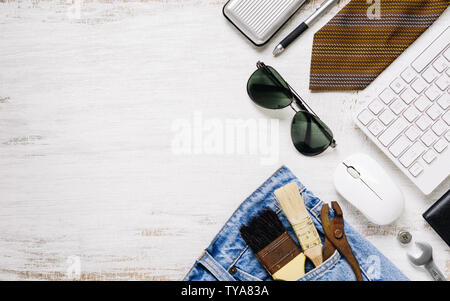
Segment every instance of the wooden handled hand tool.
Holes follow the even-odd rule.
[[[294,240],[288,233],[274,211],[267,209],[251,220],[249,224],[241,227],[240,231],[243,239],[250,247],[259,261],[274,280],[292,281],[296,281],[305,274],[305,256],[297,245]]]
[[[322,244],[319,235],[309,214],[306,208],[302,197],[299,192],[296,182],[292,182],[278,189],[274,192],[284,212],[291,224],[297,236],[306,257],[310,259],[316,267],[323,262],[322,255]]]
[[[328,204],[323,205],[321,212],[321,218],[322,224],[325,234],[325,239],[324,256],[325,260],[329,258],[335,251],[337,249],[347,261],[350,265],[358,281],[363,281],[363,279],[360,268],[359,264],[352,251],[345,234],[344,229],[344,222],[342,210],[337,202],[333,201],[332,203],[332,207],[334,210],[334,218],[330,221],[329,212],[329,208]]]

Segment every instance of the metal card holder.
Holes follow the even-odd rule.
[[[223,14],[231,23],[255,45],[259,47],[265,45],[277,32],[295,13],[307,0],[229,0],[223,8]]]

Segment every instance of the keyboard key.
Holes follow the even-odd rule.
[[[421,133],[417,127],[413,126],[411,126],[405,133],[405,134],[411,141],[415,141],[420,135]]]
[[[400,117],[379,137],[380,142],[385,146],[387,146],[408,127],[409,123],[402,117]]]
[[[401,113],[407,106],[401,99],[397,99],[397,100],[393,102],[393,103],[390,107],[395,114],[397,115]]]
[[[365,125],[369,124],[369,122],[373,120],[374,116],[369,111],[365,109],[358,115],[358,119],[361,123]]]
[[[448,127],[444,121],[440,120],[438,120],[432,127],[432,129],[436,135],[441,136],[448,128]]]
[[[417,117],[421,115],[420,111],[417,110],[414,106],[410,106],[403,114],[405,117],[409,122],[413,122]]]
[[[449,65],[446,59],[442,57],[440,57],[433,63],[433,67],[440,73],[442,73],[448,66]]]
[[[400,158],[399,160],[402,165],[407,168],[413,163],[414,163],[417,158],[419,158],[426,149],[420,142],[415,142],[412,147],[407,150]]]
[[[379,117],[380,120],[386,125],[390,124],[395,118],[396,117],[394,113],[392,113],[392,111],[388,109],[386,109]]]
[[[405,88],[406,84],[401,78],[396,78],[390,85],[390,86],[394,92],[398,94]],[[434,68],[433,69],[434,71]]]
[[[384,127],[380,121],[376,120],[373,122],[372,122],[368,128],[371,133],[375,136],[378,136],[384,129]]]
[[[416,100],[415,104],[416,108],[420,110],[422,112],[432,104],[432,102],[427,99],[427,98],[422,95]]]
[[[386,104],[388,104],[392,102],[392,101],[396,96],[396,95],[391,89],[387,88],[379,95],[380,99]]]
[[[410,88],[407,88],[400,96],[402,99],[406,104],[409,104],[419,95]]]
[[[448,94],[444,94],[443,96],[439,98],[437,102],[441,107],[442,109],[446,110],[450,105],[450,96]]]
[[[431,63],[448,44],[448,42],[450,39],[450,30],[447,29],[428,47],[419,56],[414,62],[413,60],[412,67],[418,72],[422,72],[429,63]],[[444,52],[444,56],[446,55]],[[449,57],[446,58],[449,59]]]
[[[436,100],[436,99],[442,95],[442,91],[437,87],[434,85],[432,85],[425,93],[426,96],[432,101]]]
[[[384,107],[384,103],[383,105],[378,99],[376,99],[369,105],[369,109],[376,115],[377,115],[381,112]]]
[[[424,169],[419,163],[415,163],[409,170],[411,174],[415,177],[416,177],[422,173]]]
[[[445,134],[445,138],[448,139],[446,140],[450,142],[450,131],[449,131]]]
[[[419,76],[411,85],[411,87],[419,94],[423,92],[428,85],[426,81],[420,77]]]
[[[436,141],[438,137],[436,135],[433,131],[429,130],[421,137],[422,142],[428,147],[429,147]]]
[[[443,115],[442,119],[449,125],[450,125],[450,111],[449,111]]]
[[[440,139],[434,146],[434,148],[438,153],[442,153],[447,147],[448,143],[444,139]]]
[[[428,116],[429,116],[434,120],[436,120],[442,113],[443,112],[439,105],[435,104],[433,104],[427,111]]]
[[[389,149],[389,150],[395,158],[396,157],[397,157],[402,153],[408,148],[409,148],[412,143],[411,143],[409,139],[404,136],[401,136],[400,138],[395,141]]]
[[[436,159],[437,155],[435,151],[431,149],[427,151],[423,156],[424,161],[429,164],[431,163]]]
[[[402,72],[401,76],[407,83],[411,83],[416,77],[417,74],[412,68],[408,67]]]
[[[444,55],[448,62],[449,61],[450,63],[450,48],[446,50],[443,55]]]
[[[422,75],[422,76],[428,83],[432,83],[434,80],[434,79],[438,77],[439,73],[434,67],[430,66],[426,69],[426,70]]]
[[[424,114],[416,121],[416,125],[423,131],[424,131],[433,123],[431,119],[426,115]]]
[[[448,75],[444,74],[437,80],[436,80],[435,84],[443,91],[445,91],[448,87],[450,84],[450,77]]]

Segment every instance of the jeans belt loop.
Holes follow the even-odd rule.
[[[221,265],[206,251],[205,252],[200,258],[199,258],[197,262],[204,266],[210,273],[220,281],[236,281],[236,279]]]

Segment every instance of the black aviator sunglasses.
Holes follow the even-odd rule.
[[[330,147],[335,148],[336,144],[332,132],[326,124],[322,122],[318,116],[281,76],[274,68],[267,66],[261,62],[257,62],[257,69],[250,77],[247,84],[247,92],[251,99],[258,105],[267,109],[281,109],[289,106],[296,112],[291,125],[291,135],[292,141],[296,149],[301,153],[308,156],[314,156],[320,154]],[[298,111],[293,105],[294,101],[300,109]]]

